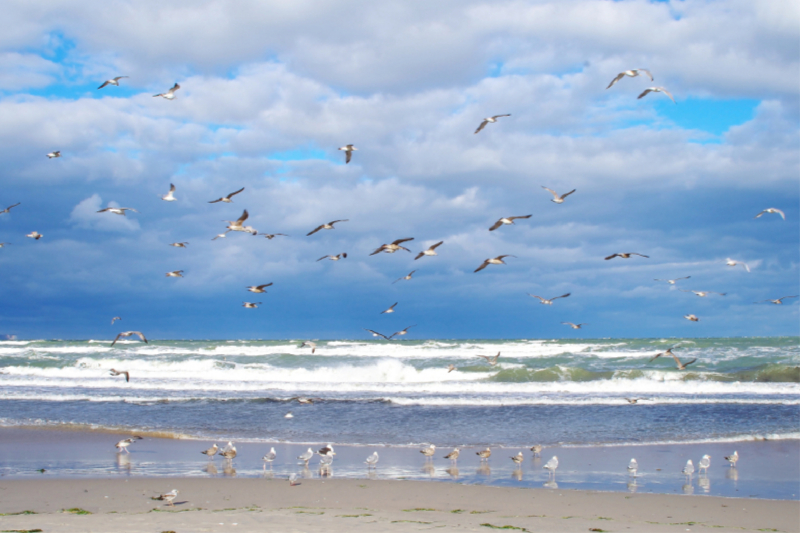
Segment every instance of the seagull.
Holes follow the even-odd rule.
[[[230,460],[234,459],[237,455],[237,451],[235,446],[230,441],[227,446],[221,451],[218,453],[226,459]]]
[[[519,451],[517,455],[513,456],[510,457],[513,462],[518,465],[521,465],[524,459],[523,451]]]
[[[410,250],[400,245],[404,242],[414,240],[413,236],[412,238],[397,239],[390,244],[384,244],[369,255],[371,256],[380,253],[380,252],[393,253],[401,249],[410,252]]]
[[[303,404],[313,404],[314,400],[310,398],[302,397],[291,398],[293,399],[297,399],[298,403]]]
[[[216,443],[210,448],[200,452],[202,454],[204,454],[211,458],[217,454],[218,448],[218,447]]]
[[[129,210],[138,213],[138,211],[132,208],[124,208],[126,207],[118,208],[112,207],[108,207],[97,211],[97,213],[108,212],[119,215],[125,216],[125,211]]]
[[[732,455],[724,457],[725,460],[728,461],[731,467],[736,467],[736,463],[737,463],[739,458],[738,453],[736,450]]]
[[[0,210],[0,214],[4,214],[9,213],[11,209],[21,204],[20,203],[20,202],[17,203],[12,205],[1,211]]]
[[[486,268],[490,264],[507,264],[503,260],[503,258],[508,257],[517,257],[506,253],[505,255],[501,255],[494,258],[490,258],[485,260],[474,272],[478,272]]]
[[[268,292],[264,290],[265,288],[273,285],[272,281],[271,283],[269,283],[257,286],[248,286],[247,289],[249,292],[258,293],[263,293]]]
[[[231,198],[235,195],[240,193],[245,189],[243,186],[242,188],[236,191],[231,193],[227,196],[221,197],[213,201],[209,201],[208,203],[216,203],[220,202],[229,203],[233,203]]]
[[[582,325],[588,325],[584,323],[576,324],[569,322],[562,322],[562,324],[567,325],[568,325],[573,329],[581,329]]]
[[[773,300],[769,299],[757,302],[754,303],[757,303],[770,302],[777,305],[782,305],[782,300],[789,298],[796,298],[799,296],[795,295],[793,296],[785,296],[781,298]]]
[[[562,195],[558,195],[555,191],[544,186],[541,187],[549,192],[555,197],[550,201],[555,203],[560,204],[564,203],[566,197],[577,191],[574,189]]]
[[[498,118],[512,116],[509,114],[504,114],[502,115],[497,115],[483,119],[483,120],[479,126],[475,131],[474,133],[476,134],[482,130],[488,123],[494,123],[496,122]]]
[[[671,285],[674,285],[677,281],[691,278],[691,276],[687,276],[685,277],[678,278],[672,279],[654,279],[654,281],[665,281]]]
[[[639,400],[638,398],[625,398],[626,401],[630,404],[637,404]]]
[[[294,486],[298,484],[297,482],[298,476],[296,473],[291,473],[288,478],[290,485],[290,486]]]
[[[291,411],[284,415],[285,420],[286,419],[290,419],[294,418],[294,416]]]
[[[162,97],[169,100],[173,100],[175,97],[175,91],[181,88],[179,84],[175,83],[173,87],[169,89],[166,93],[162,93],[154,95],[152,96],[155,97]]]
[[[380,314],[383,314],[394,313],[394,309],[398,302],[396,302],[393,304],[387,309],[381,312]]]
[[[318,455],[323,456],[332,456],[336,455],[333,449],[333,448],[332,444],[327,444],[326,446],[320,449],[317,453]]]
[[[298,456],[297,459],[302,461],[305,465],[307,468],[309,460],[313,457],[314,453],[311,448],[307,448],[309,449],[304,453]]]
[[[168,193],[160,197],[164,201],[173,202],[171,201],[176,201],[176,199],[173,194],[175,192],[176,188],[174,184],[170,184],[170,188]]]
[[[456,446],[451,452],[444,456],[445,459],[449,459],[449,460],[454,463],[458,461],[457,460],[460,454],[460,450]]]
[[[724,296],[728,293],[719,293],[711,291],[703,291],[685,290],[681,290],[681,292],[690,292],[695,294],[700,297],[705,297],[710,294],[716,294],[722,296]]]
[[[393,284],[399,281],[404,280],[408,280],[412,279],[413,274],[417,271],[415,270],[405,276],[401,277],[391,283]]]
[[[370,329],[364,328],[365,330],[369,332],[375,337],[380,337],[384,339],[389,340],[389,337],[385,336],[385,335]]]
[[[138,331],[127,331],[118,334],[110,346],[114,346],[115,344],[120,338],[125,337],[125,338],[130,337],[134,335],[138,336],[140,339],[146,343],[148,343],[147,339],[145,338],[144,334]]]
[[[338,261],[343,258],[347,258],[347,253],[341,253],[334,256],[330,255],[328,255],[324,256],[316,260],[318,262],[324,259],[329,259],[333,261]]]
[[[539,299],[541,304],[548,305],[552,305],[553,301],[556,299],[569,297],[572,293],[567,293],[563,295],[554,297],[549,299],[545,299],[539,296],[530,294],[531,293],[525,293],[527,294],[531,297]]]
[[[111,368],[113,369],[110,369],[110,375],[115,377],[120,375],[124,375],[126,379],[126,382],[129,382],[130,376],[129,372],[127,371],[119,371],[115,369]]]
[[[485,450],[483,450],[476,452],[476,455],[479,455],[481,461],[484,461],[489,459],[491,455],[491,450],[488,446]]]
[[[767,208],[759,213],[753,218],[760,218],[762,215],[766,213],[771,214],[779,214],[784,221],[785,219],[785,215],[783,211],[779,209],[775,208]],[[55,152],[59,154],[61,153],[59,152]]]
[[[128,76],[120,76],[107,80],[100,86],[96,89],[102,89],[109,85],[118,86],[119,86],[119,80],[121,79],[128,78]]]
[[[498,362],[499,357],[501,352],[499,352],[494,356],[478,355],[478,357],[484,358],[489,365],[491,366],[495,366]]]
[[[314,354],[317,346],[317,344],[311,341],[305,341],[298,347],[300,348],[305,347],[307,346],[312,348],[312,354]]]
[[[436,446],[434,444],[430,444],[427,448],[424,448],[420,450],[420,454],[421,453],[427,458],[425,459],[432,458],[435,452],[435,450]]]
[[[249,212],[245,209],[240,217],[235,221],[225,221],[230,224],[226,228],[230,231],[235,231],[248,232],[253,233],[252,228],[248,226],[246,227],[242,226],[243,222],[249,217]]]
[[[553,456],[543,467],[545,469],[549,470],[551,474],[555,475],[555,470],[557,469],[558,465],[558,460],[557,456]]]
[[[698,464],[698,471],[702,472],[707,474],[707,470],[710,466],[710,456],[706,454],[706,455],[703,456]]]
[[[143,440],[142,437],[137,436],[133,436],[133,437],[122,440],[115,444],[118,451],[118,453],[125,452],[129,454],[128,446],[137,440]]]
[[[670,92],[666,89],[662,87],[649,87],[642,92],[637,98],[638,99],[642,98],[651,92],[660,92],[664,94],[670,98],[674,103],[676,103],[674,98]]]
[[[365,462],[368,466],[368,468],[375,468],[377,463],[379,459],[379,456],[377,451],[375,451],[374,453],[367,458]]]
[[[36,231],[32,231],[31,233],[27,234],[26,233],[26,237],[32,238],[36,240],[38,240],[42,238],[43,236],[43,234],[41,234]]]
[[[179,492],[177,489],[173,489],[173,490],[167,493],[161,495],[154,499],[168,501],[169,505],[174,507],[174,500],[177,496]]]
[[[216,240],[220,238],[225,238],[228,232],[229,234],[230,230],[227,230],[226,232],[216,235],[211,241]]]
[[[341,220],[335,220],[325,224],[319,226],[307,234],[307,237],[323,229],[328,230],[336,229],[334,227],[335,223],[349,221],[349,219],[343,219]]]
[[[112,325],[118,320],[122,320],[121,317],[115,316],[117,317],[113,317],[111,321],[111,325]]]
[[[684,315],[684,318],[690,321],[697,322],[699,321],[699,318],[695,316],[697,315],[691,314],[687,315]]]
[[[530,448],[530,449],[533,453],[534,457],[542,455],[541,454],[541,452],[543,447],[540,445],[535,445]]]
[[[187,242],[174,242],[176,243],[171,243],[168,245],[175,247],[182,248],[186,248],[186,245],[190,244]]]
[[[427,249],[419,253],[415,258],[415,260],[417,260],[422,257],[425,256],[435,256],[438,254],[434,251],[438,246],[442,245],[444,241],[441,241],[431,246]],[[409,276],[410,278],[410,273]]]
[[[606,259],[604,260],[610,260],[616,257],[624,258],[627,259],[631,257],[632,255],[636,255],[645,258],[649,258],[649,256],[637,253],[616,253],[604,258]]]
[[[48,158],[52,159],[61,157],[61,151],[53,151],[53,152],[46,154]]]
[[[268,462],[270,464],[270,468],[272,468],[272,463],[275,459],[277,455],[275,450],[274,447],[271,447],[269,452],[263,456],[262,461],[264,461],[264,470],[266,470],[266,466]]]
[[[634,459],[636,458],[632,458],[627,468],[629,475],[636,477],[638,468],[638,462]]]
[[[695,358],[683,364],[678,358],[672,351],[673,348],[668,348],[665,352],[659,353],[652,357],[649,362],[653,362],[656,359],[663,355],[668,355],[672,356],[676,363],[678,370],[684,370],[689,365],[694,363],[697,359]]]
[[[740,261],[736,261],[730,258],[726,258],[726,265],[732,267],[734,267],[738,265],[742,265],[744,269],[748,272],[750,272],[750,270],[749,266],[745,263]]]
[[[652,75],[649,70],[645,69],[630,69],[632,70],[627,70],[620,73],[610,82],[606,89],[610,88],[626,76],[631,77],[639,77],[640,73],[644,73],[650,80],[650,81],[654,81]]]
[[[353,144],[349,144],[345,146],[337,149],[346,153],[346,164],[348,164],[351,160],[352,156],[352,152],[358,150]]]
[[[448,367],[448,373],[452,372],[452,371],[456,370],[456,366],[453,364],[449,364]]]
[[[497,221],[494,225],[489,228],[489,231],[493,231],[497,229],[503,225],[509,225],[514,224],[514,220],[519,219],[528,219],[533,215],[527,215],[525,216],[515,216],[502,218]]]
[[[253,303],[249,302],[243,302],[243,307],[248,308],[257,308],[259,307],[257,306],[262,304],[262,302],[257,302]]]
[[[288,236],[288,235],[280,233],[275,233],[277,234],[262,234],[262,236],[263,236],[269,240],[271,240],[277,236]]]
[[[165,274],[166,277],[183,277],[182,273],[185,272],[182,270],[175,270],[177,271],[172,271]]]
[[[411,328],[411,327],[415,327],[417,325],[412,325],[400,331],[396,332],[389,336],[389,340],[390,339],[396,336],[402,336],[407,334],[407,330]]]

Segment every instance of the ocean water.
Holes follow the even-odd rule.
[[[70,341],[0,341],[0,426],[106,429],[185,438],[247,442],[368,444],[402,446],[435,443],[439,446],[529,446],[534,443],[572,447],[656,443],[727,442],[800,438],[800,337],[776,338],[540,340],[319,341],[316,353],[298,347],[301,341],[120,341],[112,348],[106,340]],[[648,362],[653,355],[677,344],[675,352],[683,361],[698,358],[686,371],[679,371],[671,357]],[[108,375],[111,368],[130,371],[131,381]],[[476,356],[501,352],[495,367]],[[312,398],[313,404],[298,404],[297,397]]]

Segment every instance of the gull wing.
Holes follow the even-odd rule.
[[[397,245],[413,240],[414,240],[413,236],[412,238],[407,238],[394,240],[392,244]]]
[[[321,225],[319,226],[307,234],[307,236],[309,236],[323,229],[324,225]]]
[[[325,255],[327,256],[324,256],[316,260],[317,262],[327,258],[332,257],[329,255]]]
[[[498,220],[494,225],[489,228],[489,231],[493,231],[503,225],[502,219],[500,220]]]
[[[148,342],[144,334],[138,331],[134,331],[129,333],[137,335],[140,339],[146,343],[148,343]]]
[[[370,329],[364,328],[367,331],[371,333],[375,336],[378,336],[383,338],[387,340],[389,340],[389,337],[385,336],[385,335]]]
[[[226,198],[231,199],[233,196],[238,194],[242,192],[245,188],[243,186],[242,188],[236,191],[229,194]]]
[[[429,250],[434,250],[438,247],[443,244],[444,241],[441,241],[435,244],[430,247],[429,246]]]
[[[375,255],[385,250],[387,245],[383,244],[385,245],[381,245],[380,247],[370,254],[370,256]]]
[[[635,69],[639,72],[643,72],[649,77],[650,81],[654,81],[654,79],[650,71],[646,69]]]
[[[689,365],[695,363],[697,360],[697,358],[695,358],[687,362],[682,364],[683,368],[684,368]]]
[[[547,187],[543,186],[541,187],[546,190],[552,194],[555,198],[560,198],[560,196],[553,190]]]
[[[236,226],[241,226],[244,221],[249,217],[249,214],[246,208],[240,218],[236,221]]]
[[[570,191],[561,196],[562,200],[563,199],[577,191],[574,189]]]
[[[478,272],[484,269],[489,265],[488,260],[485,260],[474,272],[474,273]]]
[[[630,255],[636,255],[645,258],[649,258],[649,256],[637,253],[630,253]]]
[[[625,76],[625,73],[623,72],[619,74],[610,82],[606,89],[609,89]]]
[[[271,282],[269,283],[257,286],[257,289],[262,290],[266,287],[272,286],[274,284]]]
[[[609,256],[605,257],[605,260],[609,260],[619,256],[618,252]]]
[[[531,293],[526,293],[527,295],[531,297],[536,298],[543,302],[545,299],[539,296],[530,294]]]
[[[516,216],[508,217],[510,221],[511,220],[522,219],[526,219],[531,218],[532,215],[527,215],[525,216]]]
[[[114,346],[117,341],[118,341],[120,337],[125,336],[121,333],[119,334],[118,334],[112,342],[110,346]]]
[[[489,122],[488,120],[484,120],[475,131],[474,133],[476,134],[482,130],[488,123]]]
[[[352,155],[352,151],[348,150],[346,152],[345,150],[346,156],[346,164],[347,164],[351,161]]]
[[[560,298],[565,298],[570,296],[572,294],[570,293],[566,293],[566,294],[559,296],[557,296],[550,299],[553,300]]]
[[[102,85],[97,88],[98,90],[103,88],[109,85],[110,83],[110,81],[105,81]]]

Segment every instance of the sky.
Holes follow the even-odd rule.
[[[388,335],[414,324],[406,338],[564,338],[764,336],[800,334],[800,297],[778,305],[754,302],[800,293],[800,3],[781,1],[535,1],[465,0],[372,2],[357,0],[123,2],[103,0],[7,1],[0,26],[0,209],[22,203],[0,217],[0,274],[0,332],[30,339],[105,339],[132,328],[156,339],[369,339],[365,327]],[[211,241],[246,209],[257,232],[289,234],[272,240],[239,232]],[[409,237],[407,253],[368,255],[382,244]],[[656,80],[627,77],[605,89],[619,71],[646,67]],[[483,260],[503,254],[516,256],[474,274]],[[533,215],[489,233],[499,217]],[[136,208],[126,216],[95,212],[109,205]],[[441,240],[437,256],[413,260],[418,252]],[[677,102],[658,92],[636,97],[648,86],[665,86]],[[558,205],[543,187],[574,193]],[[638,252],[650,258],[602,259],[616,252]],[[527,294],[554,296],[572,294],[545,306]],[[336,229],[305,236],[318,225],[339,219]],[[473,134],[484,117],[511,114]],[[245,287],[273,282],[267,294],[250,294]],[[244,187],[231,204],[208,202]],[[768,206],[784,210],[786,220],[775,214],[753,217]],[[173,101],[152,96],[180,84]],[[114,76],[128,76],[116,87],[96,88]],[[752,271],[725,265],[726,257],[746,262]],[[349,165],[338,146],[357,146]],[[701,298],[679,289],[727,293]],[[337,262],[316,259],[343,252],[349,256]],[[175,203],[160,200],[175,183]],[[653,279],[687,277],[673,286]],[[181,269],[184,278],[167,278],[165,272]],[[241,307],[244,302],[263,302],[256,310]],[[24,236],[34,230],[45,236],[37,241]],[[586,323],[575,331],[561,322]],[[413,279],[392,282],[416,269]],[[379,314],[397,301],[394,314]]]

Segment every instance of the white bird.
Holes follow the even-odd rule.
[[[290,419],[294,418],[294,414],[293,416],[292,412],[289,412],[284,415],[285,420],[286,419]]]
[[[721,296],[725,296],[727,293],[721,293],[710,291],[703,291],[685,290],[681,290],[681,292],[690,292],[695,294],[699,297],[705,297],[709,295],[710,294],[716,294]]]
[[[339,253],[341,254],[333,255],[328,255],[321,257],[320,258],[316,260],[318,262],[325,259],[328,259],[332,261],[338,261],[343,258],[347,258],[347,253]]]
[[[509,114],[504,114],[502,115],[497,115],[490,117],[485,118],[474,132],[476,134],[482,130],[488,123],[494,123],[496,122],[498,118],[512,116]]]
[[[48,158],[52,159],[61,157],[61,151],[54,151],[47,154],[46,154]]]
[[[784,221],[785,219],[785,215],[783,211],[779,209],[775,208],[767,208],[759,213],[753,218],[759,218],[764,214],[766,213],[771,214],[779,214]]]
[[[138,336],[140,339],[146,343],[148,343],[147,339],[145,338],[144,334],[138,331],[127,331],[118,334],[110,346],[114,346],[117,341],[121,338],[125,338],[130,337],[134,335]]]
[[[434,444],[430,444],[429,446],[420,450],[420,454],[421,453],[427,458],[425,459],[432,458],[435,452],[436,447]]]
[[[678,278],[672,279],[654,279],[654,281],[665,281],[671,285],[674,285],[677,281],[691,278],[691,276],[687,276],[685,277]]]
[[[488,446],[486,449],[476,452],[476,456],[477,454],[480,458],[480,461],[486,461],[490,458],[491,454],[491,450]]]
[[[122,320],[121,317],[117,316],[115,317],[113,317],[111,321],[111,325],[112,325],[118,320]]]
[[[499,357],[501,353],[502,352],[499,352],[494,356],[478,355],[478,357],[485,359],[487,363],[491,366],[495,366],[498,362]]]
[[[319,464],[321,473],[325,471],[331,467],[333,460],[333,456],[322,456],[321,455]]]
[[[518,465],[521,465],[524,459],[523,451],[519,451],[517,455],[513,456],[510,457],[513,462]]]
[[[173,87],[169,89],[166,93],[160,93],[152,96],[155,97],[162,97],[169,100],[174,100],[175,96],[174,92],[181,88],[179,84],[175,83]]]
[[[128,76],[120,76],[107,80],[100,86],[96,89],[102,89],[109,85],[118,86],[119,86],[119,80],[121,79],[128,78]]]
[[[392,284],[402,280],[408,280],[412,279],[413,274],[417,271],[415,270],[413,271],[412,271],[408,274],[407,275],[397,279],[398,280],[393,281]]]
[[[8,207],[1,211],[0,210],[0,214],[4,214],[9,213],[11,209],[21,204],[18,202]]]
[[[543,467],[545,469],[549,470],[551,474],[555,475],[554,474],[559,464],[557,456],[553,456]]]
[[[736,463],[737,463],[739,458],[738,453],[736,450],[732,455],[724,457],[725,460],[728,461],[731,467],[736,467]]]
[[[633,476],[634,477],[636,477],[638,468],[638,462],[634,459],[636,458],[632,458],[627,468],[629,474]]]
[[[230,231],[231,230],[228,230],[223,233],[216,235],[213,239],[212,237],[212,241],[215,240],[222,238],[225,238]]]
[[[246,308],[257,308],[259,307],[257,306],[262,304],[262,302],[243,302],[243,304],[242,306]]]
[[[539,299],[541,304],[548,305],[552,305],[553,301],[556,299],[569,297],[572,293],[567,293],[563,295],[550,298],[551,299],[546,299],[542,297],[528,293],[525,293],[529,295],[528,296]]]
[[[772,299],[762,300],[764,301],[754,302],[757,303],[770,302],[777,305],[782,305],[782,300],[789,298],[796,298],[799,296],[796,295],[792,296],[785,296],[781,298],[773,300]]]
[[[636,255],[645,258],[649,258],[649,256],[637,253],[616,253],[609,256],[605,257],[605,260],[610,260],[616,257],[624,258],[627,259],[631,257],[632,255]]]
[[[343,219],[339,220],[335,220],[325,224],[319,226],[307,234],[307,236],[312,235],[317,232],[324,229],[329,230],[335,229],[333,225],[339,222],[345,222],[350,220],[348,219]]]
[[[272,463],[276,458],[277,455],[275,450],[274,447],[271,447],[269,452],[263,456],[262,461],[264,461],[264,470],[266,470],[266,466],[268,462],[270,464],[270,468],[272,467]]]
[[[346,164],[348,164],[351,160],[352,156],[352,152],[359,150],[352,144],[348,144],[348,145],[341,147],[337,149],[346,153]]]
[[[190,244],[187,242],[174,242],[176,243],[171,243],[168,245],[175,247],[182,248],[186,248],[186,245]]]
[[[218,448],[217,444],[215,442],[211,447],[207,449],[200,452],[202,454],[207,455],[207,457],[212,458],[217,454]]]
[[[644,73],[650,80],[650,81],[654,81],[652,75],[649,70],[645,69],[632,69],[621,72],[617,75],[609,84],[606,89],[610,88],[626,76],[631,77],[639,77],[640,73]]]
[[[444,456],[445,459],[449,459],[449,460],[454,463],[458,461],[457,460],[460,454],[460,450],[456,446],[451,452]]]
[[[576,324],[569,322],[562,322],[562,324],[567,325],[568,325],[573,329],[581,329],[582,326],[587,324],[584,323]]]
[[[129,454],[128,446],[137,440],[143,440],[142,437],[134,436],[131,438],[124,439],[115,444],[118,451],[118,453],[125,452]]]
[[[730,267],[734,267],[738,265],[742,265],[744,269],[748,272],[750,272],[750,270],[749,266],[745,263],[740,261],[736,261],[730,258],[726,258],[726,265]]]
[[[315,353],[316,347],[317,349],[317,344],[311,341],[305,341],[298,347],[300,348],[305,347],[307,346],[312,348],[312,354]]]
[[[230,224],[226,228],[230,231],[238,231],[242,232],[255,233],[252,227],[248,226],[242,226],[243,222],[249,217],[249,212],[245,209],[240,217],[235,221],[225,221]]]
[[[688,460],[685,466],[682,471],[682,472],[685,476],[690,477],[692,476],[695,470],[694,466],[691,460],[692,459]]]
[[[232,197],[242,192],[245,188],[243,186],[242,188],[238,190],[233,192],[228,195],[209,202],[207,203],[216,203],[220,202],[227,203],[233,203],[232,201]]]
[[[670,98],[674,103],[676,103],[674,98],[670,92],[666,89],[662,87],[649,87],[642,92],[637,98],[638,99],[642,98],[651,92],[659,92],[664,94]]]
[[[389,340],[390,339],[396,336],[402,336],[407,334],[409,329],[416,326],[417,325],[412,325],[400,331],[396,332],[389,336]]]
[[[332,444],[327,444],[327,445],[319,450],[318,450],[317,454],[321,456],[332,456],[336,455],[333,449],[333,448]]]
[[[237,454],[236,447],[231,443],[233,442],[228,442],[227,446],[223,450],[218,453],[226,459],[231,460],[235,458]]]
[[[427,249],[423,251],[422,251],[415,257],[415,261],[422,257],[425,256],[436,256],[437,254],[434,250],[439,246],[443,244],[443,240],[431,246]]]
[[[562,195],[558,195],[555,191],[544,186],[541,187],[549,192],[555,197],[550,201],[555,203],[560,204],[564,203],[566,197],[576,192],[576,188]]]
[[[702,473],[706,473],[707,475],[707,470],[710,466],[710,455],[705,455],[703,456],[698,464],[698,470]]]
[[[166,277],[183,277],[183,270],[175,270],[177,271],[172,271],[165,274]]]
[[[503,260],[503,258],[508,257],[517,257],[506,253],[505,255],[501,255],[494,258],[489,258],[484,261],[474,272],[478,272],[486,268],[488,265],[493,264],[499,265],[500,264],[507,264]]]
[[[379,456],[377,451],[375,451],[374,453],[367,458],[365,462],[368,466],[368,468],[375,468],[379,459]]]
[[[167,493],[161,495],[155,499],[159,500],[168,501],[169,505],[175,507],[173,502],[176,498],[179,492],[177,489],[173,489],[173,490]]]
[[[412,238],[408,238],[398,239],[389,244],[384,244],[369,255],[371,256],[377,254],[381,252],[390,253],[394,253],[401,249],[410,252],[408,248],[401,246],[402,243],[414,240],[413,236]]]
[[[121,207],[121,208],[112,207],[108,207],[97,211],[97,213],[108,212],[119,215],[125,216],[125,211],[132,211],[138,213],[138,211],[132,208]]]
[[[385,310],[378,314],[383,314],[394,313],[394,309],[397,304],[398,306],[398,302],[393,303],[388,309]]]
[[[308,450],[304,453],[298,456],[297,459],[300,460],[307,466],[310,459],[313,457],[314,453],[312,449],[308,447]]]
[[[249,292],[258,293],[266,293],[265,288],[273,285],[272,281],[269,283],[257,286],[248,286],[247,289]]]
[[[295,473],[293,473],[288,476],[288,481],[289,479],[290,486],[294,486],[299,483],[297,483],[298,475]]]
[[[174,194],[176,188],[174,184],[170,184],[170,188],[168,193],[164,195],[160,196],[163,201],[173,202],[171,201],[176,201],[176,197],[175,199]]]
[[[498,220],[494,225],[489,228],[489,231],[493,231],[497,229],[503,225],[509,225],[514,224],[514,220],[519,219],[528,219],[533,215],[527,215],[525,216],[519,216],[505,217]]]
[[[42,238],[43,236],[43,234],[41,234],[36,231],[32,231],[31,233],[27,234],[26,233],[26,237],[32,238],[36,240],[38,240]]]
[[[696,315],[692,314],[687,314],[689,315],[684,315],[684,318],[690,321],[697,322],[699,322],[699,318]]]

